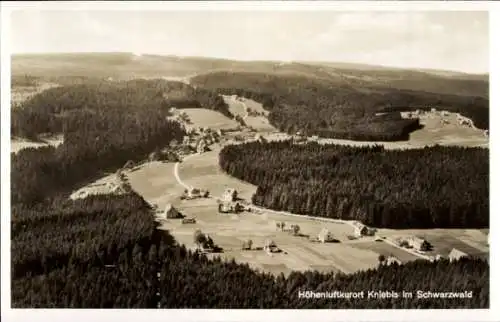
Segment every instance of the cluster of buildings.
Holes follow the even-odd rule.
[[[208,198],[209,196],[209,192],[210,191],[192,187],[188,189],[186,189],[181,197],[182,200],[188,200],[200,198]]]
[[[473,127],[473,123],[472,120],[469,119],[462,116],[458,114],[457,113],[457,118],[458,124],[467,127]]]

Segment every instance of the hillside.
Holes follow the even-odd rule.
[[[423,91],[416,89],[405,89],[394,81],[381,86],[376,82],[361,81],[357,78],[351,78],[346,81],[342,79],[311,77],[297,74],[281,75],[274,73],[253,72],[214,72],[194,77],[191,81],[195,86],[227,95],[237,95],[252,99],[262,104],[270,112],[269,117],[271,124],[282,131],[292,134],[299,131],[309,135],[318,135],[322,137],[367,141],[395,141],[408,140],[409,134],[421,127],[417,119],[403,119],[399,112],[419,109],[428,111],[434,108],[456,112],[472,119],[476,127],[486,130],[489,126],[488,99],[480,96],[465,96]],[[406,87],[412,87],[411,82],[405,79],[400,82],[407,82]],[[424,85],[425,81],[418,83]]]
[[[80,76],[102,78],[128,79],[140,77],[160,77],[164,76],[183,77],[218,71],[249,71],[263,73],[275,73],[279,75],[298,75],[355,85],[409,89],[450,94],[470,95],[484,97],[488,97],[488,75],[471,75],[453,72],[429,70],[413,70],[376,66],[342,63],[320,62],[289,62],[263,61],[240,61],[212,58],[147,55],[136,55],[129,53],[75,53],[73,54],[33,54],[13,55],[11,68],[13,77],[28,75],[39,77],[53,81],[63,77],[67,80],[72,77]]]

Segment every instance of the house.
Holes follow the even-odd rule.
[[[318,236],[318,240],[323,243],[332,241],[333,240],[333,236],[330,231],[326,228],[323,228],[320,232]]]
[[[237,192],[235,189],[231,188],[226,188],[222,196],[222,200],[226,202],[232,202],[236,201],[237,197]]]
[[[455,248],[453,248],[450,253],[449,252],[448,258],[450,262],[458,260],[461,258],[466,257],[469,255]]]
[[[395,263],[395,264],[400,265],[402,264],[402,261],[397,258],[396,257],[391,255],[390,257],[389,255],[385,261],[386,266],[387,265],[391,265]]]
[[[218,207],[218,208],[219,213],[230,213],[233,209],[233,208],[230,204],[226,203],[220,203]]]
[[[368,227],[361,223],[362,222],[355,222],[353,223],[354,229],[354,234],[356,237],[360,237],[368,235],[369,231],[368,232]]]
[[[415,236],[411,236],[406,239],[406,241],[409,243],[407,244],[417,250],[420,250],[422,246],[425,241],[424,239]]]
[[[279,250],[276,244],[273,240],[266,240],[264,246],[264,250],[269,253],[279,252],[277,251]]]
[[[184,224],[192,224],[196,223],[196,222],[195,218],[186,218],[182,219],[181,223]]]
[[[206,151],[207,151],[208,147],[207,148],[207,144],[204,139],[200,139],[197,144],[196,147],[197,153],[202,153]]]
[[[444,116],[442,117],[447,116],[449,115],[449,112],[447,111],[441,111],[441,116]]]
[[[163,213],[164,218],[167,219],[173,219],[180,218],[181,216],[181,215],[177,209],[170,204],[167,204]]]
[[[436,109],[435,108],[431,108],[431,113],[436,113]]]

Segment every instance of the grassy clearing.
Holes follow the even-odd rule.
[[[428,254],[435,255],[447,256],[452,249],[455,248],[471,255],[484,255],[490,252],[487,242],[487,236],[478,230],[468,229],[425,229],[403,230],[399,230],[382,229],[378,232],[382,236],[387,236],[387,238],[393,238],[403,236],[417,236],[428,240],[435,248]]]
[[[63,143],[63,136],[61,135],[45,138],[37,142],[28,140],[23,138],[11,138],[11,152],[17,153],[19,151],[26,148],[36,148],[46,146],[57,146]]]
[[[182,112],[185,112],[189,117],[193,125],[200,127],[209,127],[213,129],[219,129],[224,130],[237,128],[238,124],[237,122],[228,118],[219,112],[207,109],[191,108],[186,109],[182,109]]]

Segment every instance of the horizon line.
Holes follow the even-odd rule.
[[[11,57],[18,56],[67,55],[90,54],[123,54],[136,55],[137,57],[144,56],[171,57],[190,59],[199,59],[222,60],[238,62],[258,62],[287,63],[310,64],[335,64],[358,65],[368,67],[402,70],[422,72],[428,72],[432,71],[437,72],[447,72],[473,76],[489,76],[490,72],[469,72],[460,70],[448,69],[441,69],[425,67],[405,67],[390,65],[372,64],[361,62],[337,61],[315,60],[288,60],[266,59],[255,59],[247,60],[239,58],[227,57],[200,56],[192,55],[165,54],[153,53],[137,53],[130,51],[76,51],[74,52],[11,52]]]

